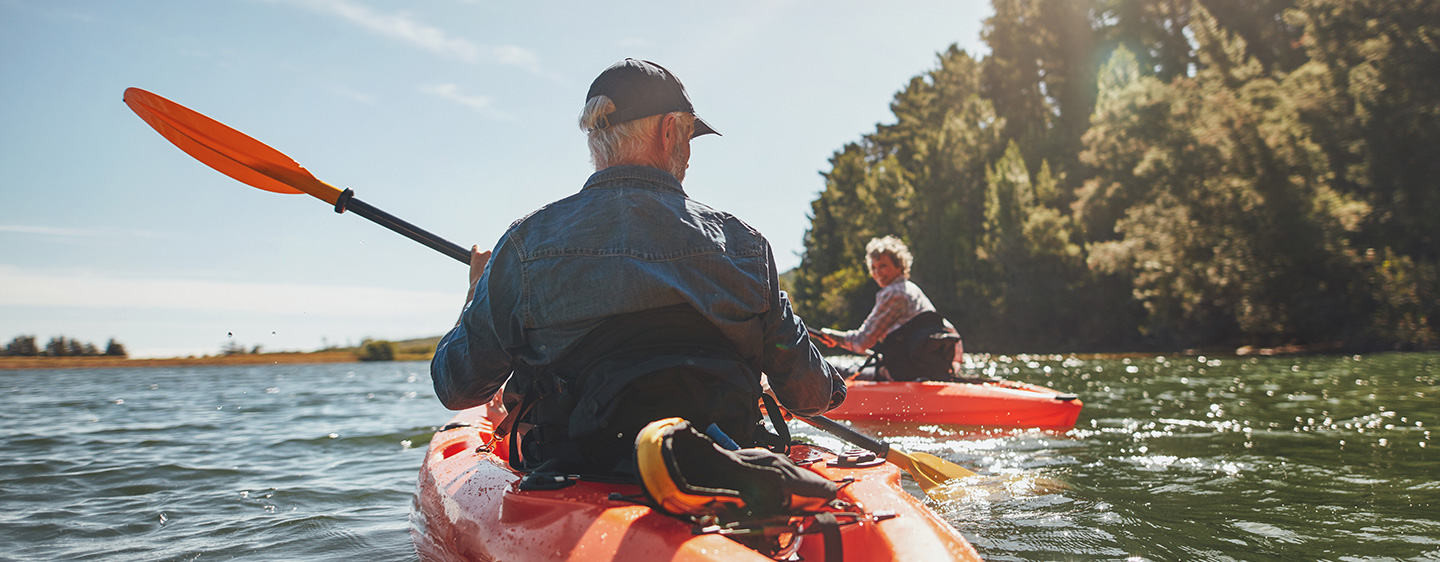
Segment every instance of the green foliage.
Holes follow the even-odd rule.
[[[62,336],[52,337],[46,345],[41,355],[58,357],[67,356],[89,356],[100,355],[93,344],[80,341]]]
[[[40,348],[36,345],[36,335],[21,335],[16,337],[5,347],[3,354],[7,356],[36,356],[40,355]]]
[[[359,352],[357,356],[360,361],[394,361],[396,353],[396,347],[393,342],[382,340],[365,340],[362,344]]]
[[[36,335],[20,335],[13,338],[0,352],[0,356],[47,356],[60,357],[83,356],[97,356],[103,354],[94,344],[63,336],[52,337],[43,347],[37,345]],[[112,338],[105,351],[105,355],[125,355],[124,347]],[[112,349],[119,353],[111,353]]]
[[[228,356],[241,354],[245,354],[248,352],[245,345],[232,339],[233,340],[227,340],[221,347],[220,351],[221,355]]]
[[[108,342],[103,355],[110,356],[127,357],[128,353],[123,345],[118,342],[112,337]]]
[[[875,288],[864,273],[863,244],[873,236],[895,234],[907,241],[916,257],[912,277],[964,334],[971,349],[1028,351],[1242,345],[1345,345],[1358,349],[1440,348],[1440,83],[1440,3],[1426,0],[1196,0],[994,0],[995,15],[984,24],[991,55],[980,61],[953,47],[939,55],[937,67],[912,79],[890,105],[896,120],[836,152],[813,210],[801,266],[794,274],[795,307],[813,324],[852,327],[869,311]]]

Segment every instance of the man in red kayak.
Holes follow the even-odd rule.
[[[676,76],[653,62],[626,59],[605,70],[591,85],[580,120],[596,171],[576,194],[550,204],[512,224],[490,252],[472,248],[469,297],[458,323],[439,343],[431,368],[437,397],[450,409],[463,409],[490,401],[503,384],[515,429],[525,431],[520,448],[527,469],[549,460],[565,471],[604,472],[622,466],[633,453],[634,433],[652,420],[681,415],[702,429],[710,423],[743,446],[756,444],[761,372],[781,404],[792,413],[814,416],[838,405],[846,396],[843,380],[809,340],[805,326],[779,288],[770,244],[758,231],[731,215],[690,199],[682,187],[692,138],[716,132],[696,115],[688,95]]]
[[[830,338],[828,344],[862,354],[874,351],[882,355],[878,370],[859,373],[857,378],[883,380],[947,380],[952,374],[952,362],[963,357],[963,344],[954,327],[940,315],[923,291],[908,278],[914,258],[905,244],[894,235],[871,239],[865,246],[870,275],[881,288],[869,315],[859,328],[847,332],[823,328],[821,332]]]

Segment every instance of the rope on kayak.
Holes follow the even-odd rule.
[[[692,535],[714,534],[728,537],[776,559],[788,559],[797,550],[804,535],[822,534],[824,542],[824,561],[829,562],[844,562],[842,532],[844,526],[866,521],[877,523],[897,517],[896,513],[889,511],[866,512],[862,507],[837,500],[831,506],[842,511],[825,511],[801,515],[786,515],[724,522],[714,515],[689,518],[692,523]],[[613,492],[607,498],[612,501],[620,501],[655,508],[645,494],[629,495]],[[853,483],[854,478],[845,478],[841,486]],[[788,543],[781,540],[784,535],[790,535],[791,539]]]
[[[763,551],[769,556],[779,559],[786,559],[798,549],[803,536],[821,534],[824,541],[824,561],[829,562],[842,562],[844,558],[841,530],[846,526],[866,521],[876,523],[895,518],[897,514],[887,511],[870,513],[860,511],[826,511],[800,516],[784,516],[727,522],[723,523],[714,520],[698,522],[692,529],[693,535],[712,534],[726,536],[753,548],[764,541],[773,546]],[[790,540],[787,544],[781,540],[784,535],[790,535]]]

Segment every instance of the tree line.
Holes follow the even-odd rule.
[[[802,259],[791,286],[796,308],[811,324],[854,327],[868,314],[876,290],[866,273],[862,247],[872,237],[896,233],[916,255],[912,278],[961,330],[968,348],[1002,352],[1169,349],[1291,345],[1359,350],[1440,348],[1440,47],[1440,2],[1426,0],[992,0],[995,12],[982,29],[991,54],[980,59],[952,46],[938,55],[937,67],[914,77],[890,103],[895,120],[833,153],[819,198],[812,202]]]
[[[115,356],[124,357],[128,355],[123,345],[111,338],[103,349],[99,348],[94,344],[63,336],[52,337],[44,346],[37,345],[36,335],[21,335],[15,337],[0,351],[0,355],[7,356],[52,356],[56,357],[69,356]]]

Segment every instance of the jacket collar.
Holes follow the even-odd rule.
[[[594,173],[587,180],[582,190],[618,187],[636,187],[633,182],[642,182],[653,185],[657,189],[674,191],[682,195],[686,194],[680,182],[670,173],[650,166],[632,165],[622,165],[609,167]]]

